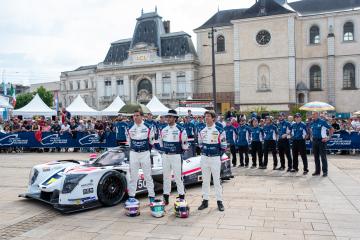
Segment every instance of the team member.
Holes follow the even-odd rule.
[[[237,136],[237,131],[235,127],[233,126],[232,125],[230,119],[227,119],[227,121],[226,125],[224,129],[226,133],[226,139],[227,143],[230,148],[230,151],[232,155],[232,163],[233,167],[236,167],[237,163],[237,157],[236,159],[237,151],[236,146],[235,144]]]
[[[201,162],[202,175],[203,179],[202,188],[203,199],[202,203],[197,210],[202,210],[208,207],[209,194],[210,188],[210,180],[212,175],[216,194],[218,209],[220,211],[224,211],[224,207],[222,201],[222,188],[220,182],[221,160],[221,156],[226,150],[227,145],[225,131],[215,125],[215,113],[211,111],[205,111],[205,117],[206,127],[202,129],[199,135],[199,144],[202,151]]]
[[[295,117],[295,122],[292,126],[292,140],[293,164],[293,168],[290,172],[297,172],[298,170],[298,158],[299,152],[302,159],[303,163],[304,170],[303,173],[305,176],[308,172],[308,162],[306,152],[306,142],[305,140],[308,133],[307,132],[307,128],[305,123],[301,121],[301,114],[296,112]]]
[[[334,131],[334,128],[333,128],[327,124],[327,122],[319,118],[319,113],[317,112],[313,112],[312,114],[312,118],[313,120],[311,124],[312,144],[313,151],[315,162],[315,172],[312,174],[313,176],[320,175],[320,158],[321,156],[321,160],[323,175],[325,178],[328,174],[328,166],[326,154],[326,144],[328,140],[332,135]],[[328,137],[326,132],[327,128],[329,131],[329,137]]]
[[[195,156],[195,137],[196,131],[195,126],[191,121],[191,120],[190,116],[185,116],[184,121],[184,127],[186,131],[188,137],[189,149],[191,151],[191,155],[194,156]]]
[[[258,125],[258,120],[255,118],[253,118],[251,122],[251,146],[252,164],[252,168],[256,168],[257,164],[257,157],[258,155],[259,163],[259,169],[262,169],[263,167],[263,161],[262,157],[263,153],[262,147],[263,135],[263,131]]]
[[[278,132],[279,136],[278,143],[279,157],[281,166],[276,170],[285,170],[285,154],[288,161],[288,167],[287,171],[289,172],[293,169],[293,164],[291,155],[290,150],[290,144],[289,140],[291,131],[291,124],[286,120],[285,119],[285,115],[284,113],[280,113],[278,117],[279,122],[278,125]]]
[[[265,124],[263,128],[264,134],[264,164],[263,169],[267,169],[268,159],[268,152],[270,151],[272,152],[273,160],[273,169],[275,170],[277,166],[278,160],[277,161],[276,146],[277,132],[277,128],[272,122],[271,116],[267,116],[265,122]]]
[[[238,128],[237,129],[237,134],[236,145],[238,148],[239,153],[240,157],[240,166],[238,167],[248,167],[249,163],[249,158],[248,154],[249,150],[249,146],[250,138],[251,134],[249,126],[246,125],[246,121],[244,117],[240,118],[240,124]],[[245,166],[244,163],[244,154],[245,156]]]
[[[115,124],[116,132],[116,137],[117,145],[125,145],[127,140],[126,135],[126,133],[128,125],[126,121],[120,116],[119,115]]]
[[[178,118],[177,112],[174,110],[169,110],[167,116],[168,126],[160,131],[159,141],[161,149],[164,153],[162,156],[163,170],[163,196],[165,204],[168,205],[169,203],[169,197],[171,189],[171,171],[173,171],[178,193],[180,199],[184,199],[185,195],[184,186],[182,178],[182,159],[181,155],[184,151],[188,149],[187,135],[186,131],[183,127],[176,123]]]
[[[146,183],[146,185],[150,202],[153,201],[155,196],[153,180],[151,174],[151,164],[150,153],[152,146],[154,143],[154,129],[143,121],[143,112],[140,110],[136,110],[133,115],[134,123],[132,126],[130,126],[127,132],[127,138],[130,145],[130,173],[129,194],[129,198],[134,198],[136,193],[137,184],[138,178],[138,174],[140,167],[143,171],[144,176]]]

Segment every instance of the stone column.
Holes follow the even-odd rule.
[[[295,21],[294,16],[290,16],[288,19],[288,73],[289,93],[289,103],[291,104],[295,104],[296,102],[296,63],[295,59],[296,55],[295,46]]]
[[[124,93],[125,99],[121,99],[125,101],[130,101],[131,92],[130,91],[130,82],[129,77],[128,75],[124,75],[123,77],[124,85]]]
[[[136,101],[136,94],[135,79],[131,78],[130,81],[130,99],[131,103],[135,103]]]
[[[235,22],[234,27],[233,43],[234,45],[234,97],[235,95],[234,103],[236,104],[240,104],[240,53],[239,40],[240,42],[239,33],[239,28]]]

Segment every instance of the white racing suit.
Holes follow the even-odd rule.
[[[129,189],[129,197],[135,197],[137,187],[137,183],[139,175],[139,169],[141,168],[143,171],[144,179],[145,179],[149,197],[155,197],[154,186],[153,180],[151,174],[151,163],[150,154],[151,148],[154,143],[154,129],[149,125],[143,122],[139,125],[135,124],[130,127],[127,132],[127,140],[130,144],[130,181],[128,189]]]
[[[162,155],[163,171],[163,194],[170,195],[171,189],[171,174],[173,169],[173,172],[177,188],[178,195],[183,195],[185,194],[183,181],[182,176],[182,158],[181,154],[189,148],[187,135],[186,130],[181,126],[177,124],[171,126],[167,126],[160,131],[159,142],[161,151],[165,153]]]
[[[213,180],[217,201],[222,201],[222,189],[220,180],[221,164],[221,156],[226,150],[227,145],[226,140],[226,135],[224,130],[214,124],[214,125],[210,127],[206,126],[205,128],[201,130],[198,137],[199,143],[202,153],[201,159],[202,179],[203,179],[202,188],[203,200],[209,200],[209,196],[211,175],[213,176]]]

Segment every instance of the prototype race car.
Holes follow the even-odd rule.
[[[68,160],[60,160],[34,166],[30,172],[28,188],[28,192],[18,196],[22,197],[35,199],[50,204],[55,208],[63,212],[68,213],[101,206],[112,206],[121,202],[125,197],[127,193],[127,185],[129,181],[129,149],[121,147],[110,149],[95,159],[86,161]],[[200,156],[188,157],[184,153],[183,170],[183,177],[185,185],[197,183],[202,181],[200,162]],[[155,189],[161,189],[163,180],[162,173],[162,161],[161,154],[155,150],[151,150],[152,172],[152,176],[154,181]],[[231,176],[231,170],[230,159],[225,153],[222,158],[221,179],[229,179]],[[137,193],[147,192],[146,183],[143,176],[142,170],[139,170],[139,178],[137,188]]]

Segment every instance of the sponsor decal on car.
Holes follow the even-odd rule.
[[[92,188],[86,188],[88,189],[83,189],[83,193],[84,195],[94,193],[94,189]]]

